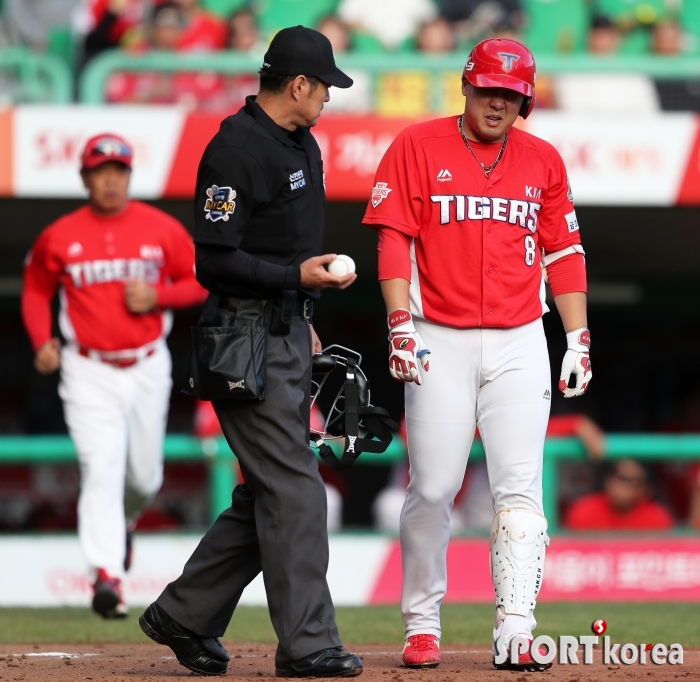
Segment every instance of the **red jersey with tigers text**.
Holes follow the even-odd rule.
[[[170,325],[170,314],[161,308],[141,314],[130,313],[125,304],[125,281],[140,278],[157,290],[159,303],[164,306],[200,303],[206,294],[193,277],[194,248],[191,236],[178,221],[157,209],[137,201],[130,201],[126,209],[116,216],[102,217],[86,206],[57,220],[39,235],[25,263],[24,292],[49,301],[60,288],[60,329],[67,342],[100,351],[136,349],[167,335]],[[46,323],[28,319],[27,326],[35,350],[51,337],[50,318]],[[186,280],[186,290],[171,287],[169,283]],[[182,301],[169,301],[168,292],[176,290]]]
[[[415,316],[435,323],[458,328],[488,327],[509,328],[532,322],[547,311],[540,252],[552,253],[580,243],[579,228],[563,161],[552,145],[514,127],[510,130],[502,158],[488,178],[460,135],[457,116],[412,125],[400,133],[386,152],[375,175],[375,185],[362,223],[393,228],[412,238],[411,310]],[[485,145],[472,144],[476,156],[481,152],[486,166],[492,162],[501,143],[493,144],[490,157],[484,151]]]

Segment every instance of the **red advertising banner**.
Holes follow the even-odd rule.
[[[554,537],[546,555],[543,586],[539,597],[540,601],[673,601],[700,602],[700,538],[653,539],[649,538],[588,538]],[[455,539],[450,543],[447,556],[448,586],[445,602],[493,602],[494,594],[489,568],[489,541],[485,539]],[[397,541],[389,553],[370,599],[371,604],[394,604],[400,601],[401,575],[401,557]]]
[[[375,171],[385,151],[399,132],[415,120],[405,119],[388,119],[375,116],[351,117],[328,117],[321,117],[318,127],[313,128],[313,133],[321,148],[324,166],[327,194],[329,200],[355,200],[369,198]],[[191,114],[186,118],[179,143],[164,191],[164,196],[188,198],[193,195],[198,163],[207,144],[219,128],[221,117],[204,114]]]

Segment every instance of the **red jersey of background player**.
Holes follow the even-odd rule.
[[[200,303],[206,294],[196,280],[193,272],[194,248],[191,237],[178,221],[159,210],[137,201],[130,201],[124,212],[112,217],[100,217],[88,205],[58,220],[42,232],[26,260],[23,301],[23,316],[35,351],[52,337],[50,310],[46,304],[61,288],[59,324],[65,340],[93,350],[108,351],[136,349],[167,335],[170,325],[170,315],[162,309],[170,306],[181,307]],[[156,289],[159,308],[143,314],[129,313],[124,300],[124,283],[132,279],[141,279]]]
[[[412,125],[399,134],[386,153],[375,175],[376,182],[363,223],[392,228],[408,238],[413,238],[411,282],[411,308],[413,315],[450,327],[513,327],[531,322],[546,312],[540,250],[555,254],[575,245],[582,254],[577,220],[564,164],[556,150],[548,143],[518,129],[510,129],[503,157],[488,179],[464,143],[458,129],[458,116]],[[478,157],[486,163],[493,161],[501,145],[470,143]]]

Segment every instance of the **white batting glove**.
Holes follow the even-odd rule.
[[[592,376],[590,357],[590,332],[586,327],[566,333],[568,347],[563,359],[559,384],[559,388],[563,393],[565,398],[577,397],[585,393]],[[571,373],[576,377],[576,388],[568,388]]]
[[[396,380],[421,384],[420,375],[418,364],[427,372],[429,368],[429,351],[416,331],[410,311],[403,309],[397,309],[388,316],[389,334],[389,368],[391,376]]]

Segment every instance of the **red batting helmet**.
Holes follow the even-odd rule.
[[[465,64],[464,76],[469,83],[475,87],[490,88],[503,88],[513,90],[524,95],[525,99],[519,113],[523,118],[527,118],[534,106],[536,71],[535,61],[531,52],[522,44],[514,40],[502,38],[489,38],[477,44],[472,50]]]

